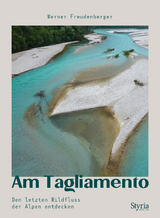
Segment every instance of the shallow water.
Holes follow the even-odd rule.
[[[119,176],[140,176],[147,177],[148,175],[148,118],[147,116],[140,126],[136,128],[136,132],[130,137],[128,141],[126,150],[123,156],[122,160],[120,164],[119,171]]]
[[[92,165],[90,167],[90,172],[95,176],[101,176],[104,174],[112,145],[118,135],[119,131],[112,116],[107,116],[107,108],[98,108],[86,110],[63,114],[57,115],[50,118],[52,123],[60,129],[71,134],[77,138],[81,139],[81,144],[92,161]]]
[[[127,34],[112,34],[103,32],[103,34],[109,37],[101,43],[96,44],[92,46],[87,46],[79,52],[74,52],[76,48],[82,45],[84,43],[77,43],[69,46],[62,54],[57,56],[54,61],[44,66],[20,75],[12,79],[12,175],[27,176],[42,176],[47,174],[61,176],[71,176],[77,174],[81,174],[84,176],[93,176],[97,175],[97,170],[93,171],[93,158],[91,158],[90,153],[86,151],[83,140],[59,128],[47,117],[48,109],[46,102],[42,100],[42,105],[44,116],[44,124],[41,119],[34,116],[30,117],[26,112],[32,105],[38,103],[38,99],[34,97],[35,93],[45,88],[48,102],[53,98],[52,93],[61,87],[80,71],[108,64],[127,64],[128,60],[122,53],[123,50],[133,49],[138,53],[147,57],[149,52],[145,49],[135,44]],[[119,53],[120,57],[117,59],[107,59],[110,55],[114,55]],[[104,54],[103,52],[110,48],[116,48],[112,53]],[[86,146],[88,146],[87,142],[85,140]],[[97,31],[101,33],[101,29]]]

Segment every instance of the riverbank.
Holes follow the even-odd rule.
[[[64,50],[65,46],[69,44],[79,42],[77,41],[73,41],[71,42],[61,43],[59,44],[35,48],[25,51],[12,54],[12,77],[28,71],[42,66],[47,64],[51,58],[58,54]],[[103,37],[103,35],[92,33],[93,34],[88,34],[83,37],[89,40],[89,42],[88,44],[90,45],[101,42]]]
[[[36,48],[35,48],[25,51],[12,54],[12,76],[18,75],[25,72],[42,66],[48,63],[48,61],[56,55],[64,50],[65,46],[69,44],[78,42],[79,41],[75,41],[71,42],[62,43],[54,45],[53,45]]]

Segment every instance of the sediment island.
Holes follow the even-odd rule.
[[[35,69],[44,65],[47,64],[50,59],[61,52],[62,51],[63,51],[66,45],[77,42],[78,41],[72,41],[74,42],[70,42],[62,43],[54,45],[46,46],[38,48],[34,48],[29,50],[16,53],[12,54],[12,76],[20,74],[30,70]]]
[[[49,116],[53,116],[59,114],[88,109],[102,107],[106,106],[117,120],[120,128],[120,131],[113,145],[111,153],[112,159],[116,158],[116,153],[121,146],[125,142],[129,135],[148,112],[148,58],[142,58],[136,61],[132,66],[110,79],[106,81],[102,81],[98,83],[86,84],[79,85],[70,88],[65,94],[58,102]],[[135,35],[133,39],[138,39],[138,44],[144,46],[148,49],[148,30],[138,30],[127,30],[127,32],[131,32],[131,36]],[[143,86],[138,85],[135,81],[141,81]],[[120,30],[117,32],[125,32]]]

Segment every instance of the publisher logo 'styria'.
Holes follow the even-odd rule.
[[[149,204],[145,203],[141,204],[138,204],[134,202],[132,202],[131,205],[131,209],[133,209],[137,211],[149,211]]]

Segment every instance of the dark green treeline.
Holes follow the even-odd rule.
[[[64,42],[75,41],[73,40],[83,41],[84,39],[84,35],[90,32],[92,28],[93,27],[87,26],[12,26],[12,53],[18,52],[30,49],[32,48],[44,46],[51,45]]]
[[[84,39],[84,35],[88,33],[93,31],[93,29],[98,28],[104,29],[103,28],[109,29],[114,28],[112,29],[123,28],[148,28],[148,26],[12,26],[12,53],[14,53],[26,50],[37,47],[45,46],[65,42],[76,41],[74,40],[83,41]]]

